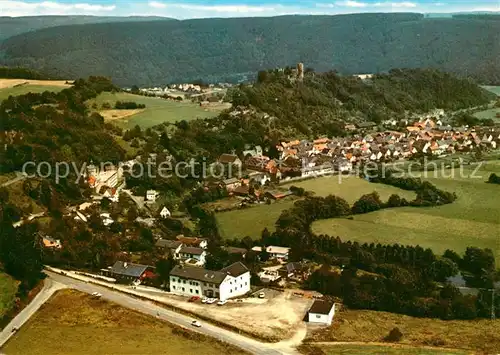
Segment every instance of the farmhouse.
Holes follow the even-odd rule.
[[[206,249],[208,245],[208,243],[207,239],[194,237],[186,237],[183,235],[179,235],[175,238],[184,244],[184,245],[189,246],[197,247],[201,248]]]
[[[130,284],[131,283],[139,283],[146,279],[150,279],[155,277],[154,268],[150,266],[125,262],[121,261],[117,261],[114,265],[102,270],[103,275],[114,278],[118,282]]]
[[[42,242],[44,247],[47,248],[61,249],[62,247],[61,241],[59,239],[55,239],[49,236],[43,236],[42,238]]]
[[[308,315],[308,322],[318,324],[331,325],[335,312],[335,303],[321,300],[315,300],[315,301],[309,310]]]
[[[146,201],[151,202],[155,202],[159,194],[156,190],[147,190],[146,195]]]
[[[215,297],[221,300],[225,300],[243,295],[250,291],[250,272],[240,261],[218,271],[212,271],[196,267],[188,266],[177,266],[170,272],[170,290],[172,293],[184,296],[198,296]]]
[[[284,260],[288,259],[288,256],[290,248],[286,247],[274,246],[268,246],[267,245],[266,250],[270,255],[271,258],[279,259]],[[262,252],[262,247],[258,246],[256,246],[252,248],[252,250],[258,252]]]
[[[237,155],[233,154],[223,154],[219,157],[218,162],[219,163],[225,165],[232,165],[236,166],[241,167],[242,163],[242,162],[238,157]]]
[[[175,240],[160,239],[156,242],[155,246],[159,249],[165,252],[169,252],[175,259],[179,259],[180,257],[180,250],[183,244],[181,241]]]
[[[205,264],[206,252],[204,249],[197,247],[181,247],[179,253],[180,259],[194,264],[197,265],[203,266]]]
[[[162,207],[164,208],[160,211],[160,215],[162,218],[166,218],[171,216],[171,212],[170,211],[167,207]]]

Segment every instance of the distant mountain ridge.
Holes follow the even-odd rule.
[[[85,15],[79,16],[75,15],[73,16],[34,16],[12,17],[0,16],[0,41],[13,36],[24,33],[34,31],[45,28],[61,26],[62,25],[72,25],[94,23],[130,22],[139,21],[166,20],[175,20],[171,18],[152,16],[132,16],[128,17],[108,16],[89,16]]]
[[[214,80],[237,73],[256,72],[264,68],[280,67],[302,62],[318,71],[336,70],[343,74],[386,72],[394,68],[430,67],[473,78],[484,84],[500,84],[500,23],[495,16],[440,18],[425,18],[424,14],[408,13],[378,13],[329,16],[290,16],[246,18],[220,18],[174,21],[147,21],[104,23],[62,26],[42,29],[12,37],[0,44],[0,64],[29,67],[51,75],[57,74],[69,78],[96,75],[110,76],[119,85],[157,86],[168,83],[210,77]]]

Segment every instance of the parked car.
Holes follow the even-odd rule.
[[[195,302],[199,300],[201,298],[197,296],[193,296],[187,301],[190,302]]]
[[[201,327],[201,323],[195,320],[194,319],[191,323],[191,325],[197,327]]]
[[[265,298],[265,293],[264,292],[260,292],[258,296],[260,298]]]
[[[209,298],[206,303],[208,304],[212,304],[216,302],[218,300],[215,298]]]
[[[209,298],[205,297],[203,297],[201,301],[203,303],[207,303],[207,302]]]
[[[99,298],[103,295],[97,292],[93,292],[92,295],[94,297]]]
[[[225,305],[227,302],[227,300],[220,300],[217,304],[220,306]]]
[[[12,331],[14,333],[18,331],[18,328],[14,327],[13,326]]]

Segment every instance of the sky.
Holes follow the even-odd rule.
[[[0,16],[70,15],[121,16],[158,16],[171,17],[180,19],[216,17],[241,17],[272,16],[296,14],[324,14],[329,15],[338,14],[368,12],[405,12],[438,13],[482,11],[500,11],[500,0],[340,0],[336,1],[318,0],[299,1],[295,0],[213,0],[209,1],[197,0],[158,0],[154,1],[142,0],[58,0],[48,1],[26,0],[15,1],[7,0],[0,0]]]

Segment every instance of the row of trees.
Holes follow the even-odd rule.
[[[129,101],[116,101],[115,105],[115,109],[123,109],[127,110],[138,109],[143,109],[147,106],[144,104],[139,104],[135,102]]]

